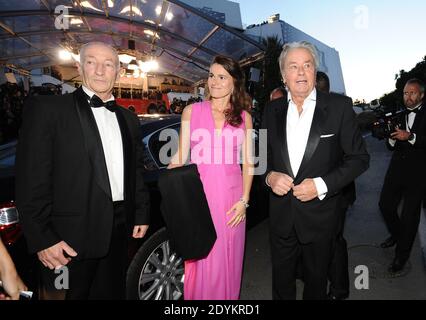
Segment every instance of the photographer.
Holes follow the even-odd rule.
[[[410,255],[411,249],[416,235],[420,217],[421,205],[426,189],[426,123],[425,108],[422,104],[425,90],[424,84],[419,79],[412,79],[406,82],[403,92],[403,96],[406,112],[400,113],[399,124],[388,140],[389,147],[394,151],[384,182],[380,198],[379,206],[391,236],[381,244],[381,248],[389,248],[396,244],[395,255],[394,259],[388,270],[393,274],[402,271]],[[400,199],[404,199],[400,218],[397,211]]]

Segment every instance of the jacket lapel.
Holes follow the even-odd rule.
[[[417,129],[421,122],[423,117],[424,117],[425,109],[424,111],[425,107],[423,106],[421,106],[421,108],[416,115],[413,125],[411,129],[412,132],[416,133]]]
[[[323,97],[321,93],[317,90],[317,98],[316,105],[312,122],[308,139],[304,155],[296,178],[303,177],[303,173],[317,148],[318,144],[319,144],[322,130],[322,124],[326,118],[326,105]]]
[[[84,141],[86,148],[92,167],[96,181],[100,188],[112,199],[109,178],[101,139],[96,122],[96,121],[88,103],[85,95],[81,87],[74,92],[74,99],[77,112],[81,124]]]
[[[282,156],[288,175],[294,178],[294,174],[293,174],[289,157],[287,142],[286,131],[287,133],[286,127],[287,117],[288,105],[288,101],[285,101],[285,105],[283,106],[279,106],[279,109],[277,109],[277,118],[276,116],[277,123],[278,137],[280,141],[281,137],[283,137],[283,142],[281,145],[281,150]]]
[[[121,133],[123,150],[124,176],[123,174],[124,180],[123,184],[124,186],[124,196],[126,201],[127,191],[128,187],[127,185],[129,181],[130,176],[129,175],[133,157],[134,150],[133,149],[133,145],[131,142],[132,140],[128,124],[123,113],[124,111],[122,107],[117,107],[116,114]]]

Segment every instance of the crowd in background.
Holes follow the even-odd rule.
[[[186,101],[185,101],[180,98],[174,98],[171,103],[170,106],[170,113],[179,114],[181,114],[186,106],[197,102],[201,102],[203,98],[199,97],[191,97]]]
[[[26,96],[49,95],[58,95],[62,94],[62,86],[46,85],[39,87],[31,87],[29,92],[25,91],[22,84],[7,83],[0,85],[0,145],[7,143],[16,139],[18,135],[18,131],[21,124],[23,106]],[[162,114],[166,113],[181,114],[184,108],[188,105],[202,100],[201,98],[191,97],[187,102],[179,98],[174,98],[168,110],[162,98],[164,93],[171,91],[169,90],[162,92],[157,90],[153,90],[148,92],[136,89],[131,91],[130,89],[124,88],[119,89],[115,88],[113,94],[117,97],[121,96],[121,98],[146,99],[157,100],[157,103],[151,103],[148,107],[147,113],[150,114],[158,113]]]
[[[16,84],[10,83],[5,83],[0,86],[0,144],[6,143],[16,138],[21,122],[22,116],[22,112],[24,100],[28,93],[24,91],[24,89]]]
[[[150,104],[147,109],[147,113],[150,114],[157,114],[155,113],[164,114],[170,113],[173,114],[181,114],[186,106],[197,102],[201,102],[203,98],[199,97],[190,97],[187,101],[183,100],[180,98],[173,98],[172,103],[171,101],[169,111],[163,101],[161,101],[157,104],[153,103]]]
[[[29,96],[48,95],[58,95],[62,94],[62,86],[59,85],[47,84],[37,87],[30,87],[29,92],[24,89],[22,82],[19,84],[7,82],[0,85],[0,144],[4,144],[14,140],[17,138],[22,119],[22,113],[25,99]]]
[[[116,98],[131,99],[142,99],[161,100],[162,98],[162,94],[168,92],[162,92],[157,90],[145,91],[141,89],[119,88],[114,88],[113,90],[113,94]]]
[[[119,88],[114,88],[113,93],[113,94],[116,98],[131,99],[140,99],[161,100],[163,95],[168,93],[173,91],[169,90],[171,89],[161,90],[163,91],[155,90],[144,91],[141,89]]]

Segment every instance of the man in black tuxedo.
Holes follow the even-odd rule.
[[[302,261],[305,286],[303,295],[304,299],[327,299],[327,274],[332,252],[333,242],[339,230],[340,213],[338,209],[342,188],[368,168],[369,156],[355,120],[351,99],[337,94],[329,94],[315,91],[315,77],[318,61],[316,50],[312,44],[305,42],[296,42],[284,45],[279,61],[283,79],[288,89],[288,99],[277,99],[266,105],[263,117],[263,128],[268,130],[268,169],[265,175],[265,184],[271,187],[270,200],[270,229],[273,276],[273,299],[296,299],[296,267],[300,256]]]
[[[379,202],[379,206],[391,236],[380,245],[384,248],[391,247],[396,244],[395,257],[389,268],[389,272],[394,274],[402,271],[409,257],[419,224],[421,209],[421,205],[426,189],[426,112],[422,102],[426,86],[419,79],[412,79],[406,82],[403,93],[403,97],[407,112],[402,114],[399,122],[400,126],[391,134],[391,138],[387,142],[389,147],[394,150],[388,170],[386,174]],[[400,200],[403,199],[403,205],[400,218],[397,211]]]
[[[42,279],[45,290],[51,295],[59,287],[53,269],[67,266],[69,278],[69,288],[66,292],[66,299],[123,299],[125,295],[125,282],[127,262],[127,241],[133,225],[133,238],[142,238],[148,228],[149,196],[142,177],[142,149],[138,117],[131,112],[116,105],[112,93],[114,84],[119,74],[119,62],[117,52],[111,47],[101,42],[91,42],[81,48],[78,68],[84,84],[72,94],[34,98],[28,101],[24,111],[24,119],[19,139],[16,164],[16,201],[24,232],[30,251],[36,253],[42,264]]]

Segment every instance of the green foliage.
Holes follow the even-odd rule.
[[[417,63],[415,67],[411,70],[407,72],[404,70],[400,70],[399,74],[396,79],[396,89],[392,92],[388,93],[384,95],[380,98],[380,104],[385,106],[392,107],[398,107],[403,106],[403,89],[407,81],[412,78],[417,78],[421,80],[426,83],[426,55],[421,62]]]

